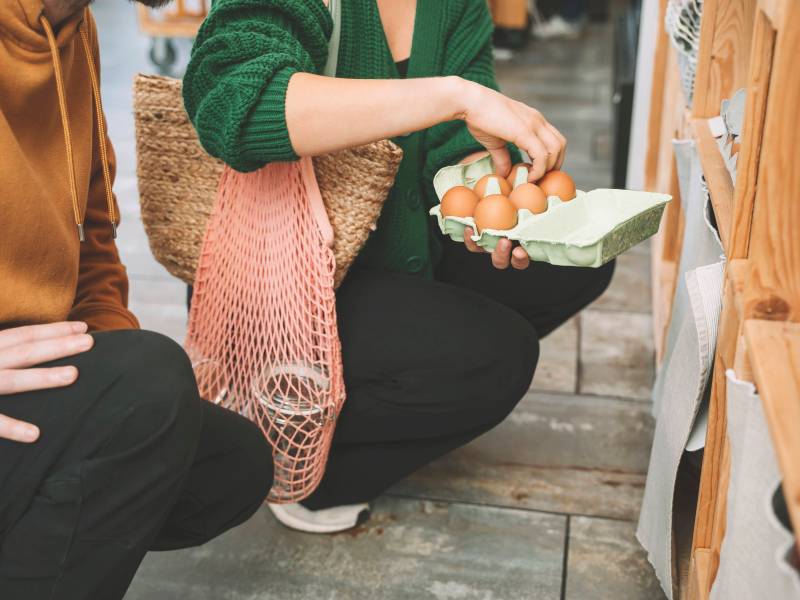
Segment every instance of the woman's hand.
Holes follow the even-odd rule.
[[[530,259],[526,251],[520,246],[513,248],[510,240],[503,238],[498,243],[495,249],[491,254],[491,260],[494,267],[498,269],[505,270],[510,266],[515,269],[522,270],[527,268],[530,263]],[[468,251],[475,253],[486,253],[486,251],[475,243],[471,238],[474,232],[471,227],[467,227],[464,232],[464,242]]]
[[[68,386],[78,378],[78,372],[75,366],[62,366],[36,369],[35,365],[85,352],[92,347],[94,340],[87,332],[87,324],[80,322],[62,322],[50,324],[18,327],[0,331],[0,408],[2,408],[2,395],[14,394],[29,391]],[[0,414],[0,438],[26,443],[35,442],[39,435],[39,430],[36,426]]]
[[[467,80],[460,80],[462,88],[463,110],[458,116],[464,120],[471,134],[491,153],[496,172],[503,176],[507,176],[512,166],[505,142],[511,142],[528,154],[534,163],[529,174],[529,181],[535,181],[542,177],[546,171],[560,168],[564,160],[566,145],[565,137],[535,109],[523,103],[507,97],[491,89]]]

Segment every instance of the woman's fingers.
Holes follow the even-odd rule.
[[[13,419],[4,415],[0,414],[0,438],[18,442],[29,443],[36,441],[39,436],[39,429],[34,425]]]
[[[464,242],[466,247],[470,252],[477,253],[485,253],[485,251],[482,247],[478,246],[476,242],[471,239],[474,233],[473,229],[467,226],[464,231]]]
[[[58,322],[47,324],[17,327],[0,331],[0,349],[19,345],[28,342],[50,339],[83,333],[87,332],[87,324],[82,322]]]
[[[511,242],[507,239],[501,239],[492,253],[491,258],[493,266],[498,269],[504,270],[508,268],[510,264],[511,246]]]
[[[493,165],[496,173],[503,177],[507,177],[510,172],[512,165],[510,155],[507,147],[505,143],[501,141],[501,145],[495,148],[487,148],[491,156]]]
[[[90,335],[83,333],[42,340],[31,341],[0,349],[0,369],[15,369],[24,368],[88,351],[92,346],[95,340]]]
[[[529,181],[533,182],[541,178],[548,169],[548,166],[551,162],[548,150],[536,135],[530,134],[520,145],[527,153],[532,161],[532,165],[529,171]]]
[[[547,122],[547,127],[553,135],[558,141],[560,148],[558,155],[554,168],[560,170],[564,162],[566,154],[567,140],[560,131],[551,124]]]
[[[530,259],[526,251],[521,246],[517,246],[511,253],[511,265],[514,269],[523,270],[527,268],[530,263]]]
[[[77,368],[73,366],[64,366],[62,367],[0,370],[0,395],[5,395],[37,390],[55,388],[70,385],[76,381],[78,374]]]
[[[511,266],[516,269],[525,269],[530,265],[530,260],[526,251],[520,245],[512,249],[512,242],[505,238],[500,240],[491,255],[491,260],[494,267],[498,269],[504,270]],[[465,230],[465,245],[470,252],[483,253],[486,251],[469,238],[472,234],[472,229],[468,227]]]
[[[537,135],[549,153],[548,158],[548,164],[547,171],[551,170],[555,168],[558,161],[561,149],[561,145],[560,141],[550,129],[549,124],[545,123],[543,127],[537,132]]]

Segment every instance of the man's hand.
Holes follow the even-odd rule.
[[[0,396],[36,390],[67,386],[73,383],[78,377],[77,367],[71,366],[63,366],[46,368],[30,368],[36,365],[85,352],[91,348],[94,340],[90,335],[86,334],[87,324],[79,322],[61,322],[50,324],[19,327],[0,331]],[[0,413],[0,438],[27,443],[36,441],[39,436],[39,429],[35,425],[15,420]],[[0,408],[2,408],[2,398],[0,398]]]
[[[491,254],[491,260],[494,267],[498,269],[505,270],[510,266],[515,269],[522,270],[526,269],[530,264],[530,259],[524,248],[518,246],[512,249],[512,244],[510,240],[503,238],[498,243],[495,249]],[[464,242],[466,247],[470,252],[477,253],[486,253],[486,251],[470,238],[473,234],[472,228],[466,227],[464,233]]]

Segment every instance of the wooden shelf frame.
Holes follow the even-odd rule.
[[[730,452],[726,429],[726,369],[733,369],[739,378],[755,382],[762,400],[783,479],[784,493],[795,533],[800,543],[800,234],[800,160],[794,146],[800,138],[800,79],[797,75],[800,40],[800,3],[795,0],[704,0],[693,106],[687,112],[683,106],[673,48],[657,46],[655,81],[651,115],[650,140],[645,181],[652,189],[676,195],[674,162],[668,138],[690,135],[694,138],[726,256],[725,281],[710,398],[708,426],[695,521],[688,590],[681,590],[682,598],[707,599],[717,573],[726,525]],[[657,349],[669,323],[674,282],[668,276],[677,266],[683,240],[679,214],[665,215],[660,236],[654,243],[654,327]],[[743,86],[747,96],[735,185],[708,125],[708,119],[719,114],[721,101]]]
[[[747,319],[744,323],[744,330],[756,385],[758,389],[783,477],[783,492],[794,531],[800,532],[800,471],[797,460],[800,455],[800,323]]]
[[[698,153],[709,193],[723,247],[727,255],[729,251],[733,216],[734,196],[734,188],[732,180],[716,140],[711,133],[707,119],[703,118],[692,119],[692,127],[697,146]]]

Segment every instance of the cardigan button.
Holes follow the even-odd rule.
[[[412,256],[407,259],[406,264],[408,271],[412,273],[416,273],[420,271],[424,267],[424,262],[422,258],[418,256]]]

